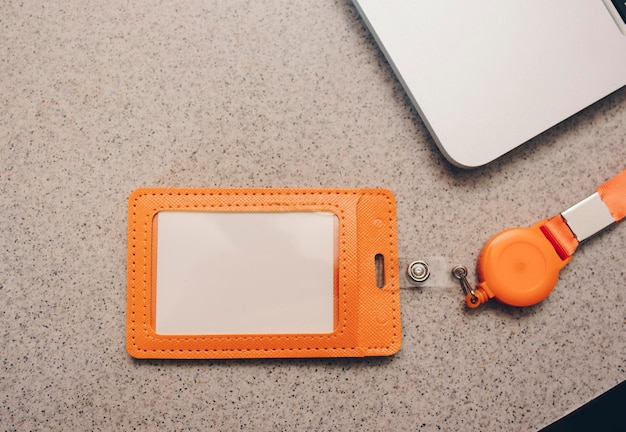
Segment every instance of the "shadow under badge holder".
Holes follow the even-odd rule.
[[[129,198],[128,231],[127,351],[135,358],[239,358],[388,356],[398,352],[401,342],[400,296],[396,225],[395,198],[390,191],[379,189],[185,189],[148,188],[135,190]]]
[[[513,306],[529,306],[539,303],[549,295],[557,283],[560,270],[568,264],[580,243],[626,216],[626,169],[599,187],[595,193],[567,210],[547,220],[542,221],[528,228],[515,228],[504,231],[494,236],[484,245],[478,260],[478,285],[474,290],[466,279],[467,271],[463,266],[453,267],[453,275],[459,280],[466,295],[466,304],[471,308],[475,308],[492,298]]]

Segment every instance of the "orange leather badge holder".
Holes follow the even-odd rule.
[[[147,188],[134,191],[130,196],[128,215],[127,350],[134,358],[264,358],[291,357],[354,357],[391,355],[399,350],[401,343],[401,328],[395,202],[392,192],[379,189],[183,189]],[[164,334],[156,332],[157,290],[157,250],[159,225],[157,215],[161,212],[173,212],[219,214],[241,214],[322,213],[334,215],[335,224],[332,311],[332,322],[328,332],[218,333],[211,334],[195,333]],[[309,276],[303,273],[292,283],[296,285]],[[245,276],[232,274],[233,281]],[[280,317],[285,311],[278,310],[273,312]],[[289,269],[277,268],[278,274]],[[255,287],[254,280],[249,280],[249,286]],[[184,277],[177,283],[186,284]],[[208,288],[211,283],[210,277],[206,283]]]

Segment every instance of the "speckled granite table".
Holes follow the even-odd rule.
[[[626,165],[626,90],[621,90],[485,168],[467,172],[453,167],[444,160],[349,1],[190,1],[146,3],[111,0],[39,2],[6,1],[0,9],[0,366],[0,430],[367,430],[536,430],[626,378],[625,227],[617,225],[586,243],[563,273],[555,292],[541,305],[520,310],[491,303],[477,311],[468,311],[454,287],[402,291],[403,347],[395,357],[376,359],[213,361],[135,361],[125,351],[126,198],[132,189],[143,186],[350,187],[387,187],[396,193],[401,257],[441,256],[472,266],[483,243],[492,234],[510,226],[525,226],[563,210],[584,197]]]

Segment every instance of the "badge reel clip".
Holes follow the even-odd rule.
[[[473,309],[493,298],[512,306],[529,306],[539,303],[549,295],[557,283],[560,270],[571,261],[573,254],[580,243],[626,216],[626,169],[614,178],[601,185],[594,194],[552,218],[542,221],[528,228],[515,228],[506,230],[492,237],[484,246],[479,256],[477,266],[479,282],[474,289],[467,280],[467,269],[462,266],[455,266],[452,271],[453,276],[458,279],[464,292],[467,306]]]

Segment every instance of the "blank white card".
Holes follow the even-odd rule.
[[[165,211],[157,213],[156,316],[156,333],[165,335],[210,334],[260,334],[331,333],[334,327],[334,307],[336,244],[338,221],[334,214],[322,212],[231,213]]]

